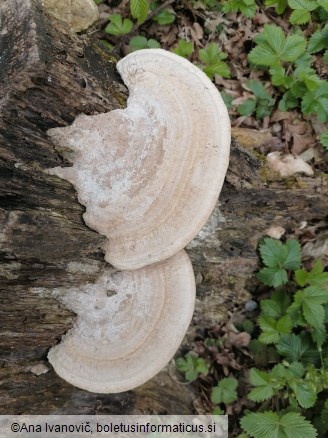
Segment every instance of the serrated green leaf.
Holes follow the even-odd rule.
[[[328,41],[324,31],[317,31],[310,37],[307,49],[309,53],[316,53],[328,47]]]
[[[305,24],[309,22],[311,18],[311,14],[307,10],[301,9],[303,10],[294,10],[290,16],[289,20],[291,24],[301,24],[299,25]]]
[[[132,30],[133,24],[130,19],[125,19],[123,20],[121,15],[119,14],[115,14],[109,17],[110,23],[106,26],[105,31],[105,32],[110,34],[113,35],[123,35],[128,33]]]
[[[272,66],[279,65],[280,59],[280,58],[277,54],[273,53],[272,49],[265,43],[252,49],[248,56],[249,61],[254,64],[259,65],[268,66]]]
[[[328,12],[328,0],[317,0],[319,5],[326,11]]]
[[[273,268],[282,266],[281,265],[282,252],[286,252],[284,251],[282,243],[278,240],[267,237],[259,244],[259,250],[263,263],[267,266]],[[285,258],[285,253],[282,257]]]
[[[216,43],[212,42],[204,49],[200,49],[199,52],[199,59],[206,65],[211,64],[221,59],[218,55],[219,53],[219,49]]]
[[[301,286],[302,287],[306,284],[308,276],[308,272],[304,269],[300,269],[295,271],[295,277],[297,284]]]
[[[272,114],[274,102],[265,101],[261,100],[258,104],[256,110],[256,119],[259,120],[263,119],[264,117],[268,117]]]
[[[303,287],[307,284],[320,287],[328,284],[328,272],[324,272],[324,267],[321,260],[317,259],[314,264],[312,270],[309,272],[304,269],[302,269],[295,271],[295,278],[298,284]]]
[[[261,315],[258,320],[258,323],[262,331],[261,335],[259,337],[259,341],[265,344],[276,343],[278,342],[280,338],[280,334],[276,328],[276,324],[277,324],[276,320],[273,318]]]
[[[256,7],[255,0],[227,0],[222,3],[222,11],[223,13],[227,13],[239,11],[246,17],[251,19],[254,15],[256,11]]]
[[[326,131],[325,131],[321,134],[320,138],[320,142],[327,150],[328,148],[328,130]]]
[[[255,96],[260,100],[266,100],[270,101],[271,100],[271,96],[261,82],[256,80],[248,80],[247,83],[248,88],[252,91]]]
[[[294,362],[290,365],[289,369],[290,373],[295,377],[303,378],[301,377],[303,377],[305,373],[305,369],[302,363],[300,362]]]
[[[270,299],[262,300],[260,304],[262,313],[264,315],[272,317],[276,319],[281,318],[279,317],[284,316],[291,303],[288,294],[284,291],[274,291],[272,294]]]
[[[290,386],[293,390],[295,394],[296,398],[298,402],[301,407],[307,409],[311,407],[315,404],[317,397],[316,391],[310,387],[308,383],[301,381],[297,382],[291,382]]]
[[[305,51],[306,49],[306,41],[304,37],[300,35],[291,35],[287,37],[284,48],[282,55],[281,53],[281,58],[283,61],[290,62],[296,61]]]
[[[270,382],[270,377],[267,372],[261,371],[256,368],[251,368],[250,371],[250,376],[249,376],[251,384],[254,386],[267,386]]]
[[[266,412],[262,413],[251,413],[244,416],[241,420],[241,426],[251,437],[256,438],[316,438],[317,433],[313,426],[304,417],[297,413],[290,413],[280,416],[276,413],[272,412]]]
[[[182,39],[181,38],[178,42],[178,46],[172,50],[176,54],[185,58],[189,57],[192,54],[193,50],[193,43]]]
[[[218,384],[217,386],[212,389],[211,399],[212,403],[217,404],[223,403],[225,404],[229,404],[237,400],[237,394],[236,389],[239,382],[234,378],[223,378]]]
[[[301,292],[302,304],[302,308],[305,319],[312,327],[319,329],[324,326],[323,325],[325,317],[325,312],[322,304],[327,303],[328,301],[328,289],[323,289],[321,290],[314,286],[309,286]]]
[[[256,106],[256,100],[252,98],[248,98],[248,99],[237,107],[237,110],[240,115],[244,116],[248,116],[252,114],[255,110]]]
[[[165,9],[161,11],[158,14],[152,18],[156,21],[159,25],[165,25],[172,24],[175,20],[175,15],[168,10],[169,9]]]
[[[138,20],[138,24],[142,24],[146,19],[149,11],[149,4],[148,0],[130,0],[130,9],[132,17]]]
[[[267,6],[275,6],[277,14],[281,15],[285,10],[287,5],[287,0],[265,0],[266,7]]]
[[[266,400],[268,400],[273,397],[274,393],[273,389],[269,386],[265,387],[264,386],[262,387],[258,387],[254,388],[249,392],[247,396],[249,400],[251,400],[255,402],[262,402]]]
[[[320,355],[309,334],[308,333],[304,333],[300,335],[291,334],[285,335],[281,335],[279,342],[276,345],[277,350],[280,355],[285,357],[289,362],[301,362],[305,364],[309,363],[318,364],[320,363]]]
[[[150,38],[148,41],[148,48],[160,48],[160,43],[154,39]]]
[[[135,50],[138,50],[147,48],[148,44],[147,40],[148,39],[143,36],[135,36],[130,40],[129,45],[129,46]]]
[[[232,107],[232,101],[234,100],[233,96],[232,96],[225,92],[225,90],[222,90],[221,92],[221,96],[228,110],[230,110]]]
[[[288,110],[299,106],[299,99],[292,94],[290,90],[287,90],[289,91],[285,92],[280,102],[279,103],[278,108],[279,110],[284,112],[288,111]]]
[[[208,364],[206,362],[204,358],[197,358],[196,361],[196,365],[195,369],[198,373],[206,375],[208,374],[209,370]]]
[[[283,262],[283,267],[288,270],[295,270],[299,268],[300,267],[301,259],[301,247],[298,241],[294,240],[288,240],[285,245],[287,249],[287,254],[285,259]]]
[[[282,28],[279,27],[275,25],[264,25],[264,28],[263,33],[267,43],[268,43],[275,54],[279,55],[284,52],[286,42],[286,38]]]
[[[288,4],[292,9],[301,10],[311,11],[315,10],[318,6],[317,2],[313,0],[288,0]]]
[[[219,60],[214,63],[205,67],[203,70],[206,75],[211,79],[213,78],[215,74],[217,74],[225,78],[230,78],[230,71],[228,66],[224,61],[220,60]]]
[[[260,270],[256,275],[256,276],[260,281],[269,286],[275,287],[275,288],[287,283],[288,282],[288,278],[287,273],[285,269],[273,267],[273,268],[269,267],[265,267]]]
[[[276,325],[276,329],[279,333],[280,334],[288,334],[291,332],[293,325],[292,321],[289,315],[284,315],[278,320]]]
[[[197,357],[194,353],[190,352],[185,355],[185,358],[178,358],[176,361],[176,367],[180,372],[185,373],[185,377],[187,381],[192,381],[196,379],[200,373],[208,374],[208,367],[204,359]]]

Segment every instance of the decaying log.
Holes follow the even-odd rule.
[[[1,27],[0,43],[3,48],[0,58],[0,355],[0,414],[70,413],[83,414],[106,413],[110,414],[159,413],[175,414],[192,413],[194,395],[190,386],[178,383],[174,367],[169,367],[149,382],[136,390],[114,395],[93,394],[73,387],[58,377],[47,362],[47,352],[72,325],[75,316],[51,296],[34,294],[32,288],[51,288],[76,285],[93,280],[97,272],[104,264],[102,246],[104,238],[87,227],[81,218],[85,208],[78,203],[74,188],[67,182],[44,173],[45,168],[68,164],[47,138],[46,131],[51,127],[70,125],[78,113],[95,114],[125,106],[127,91],[115,70],[115,60],[100,46],[87,36],[77,37],[46,15],[35,0],[2,0],[0,8]],[[291,230],[303,221],[314,223],[325,219],[328,209],[328,201],[324,193],[328,183],[322,178],[301,178],[289,188],[284,182],[267,183],[263,175],[261,161],[233,142],[230,167],[219,203],[209,222],[187,249],[193,263],[197,282],[197,303],[194,320],[186,340],[191,339],[196,327],[204,327],[222,318],[237,305],[248,299],[258,260],[256,248],[265,230],[275,223]]]

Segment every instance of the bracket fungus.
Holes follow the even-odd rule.
[[[115,393],[129,390],[144,383],[160,371],[171,359],[180,345],[192,318],[195,298],[195,283],[193,271],[189,258],[183,250],[167,260],[133,271],[125,271],[114,274],[103,271],[95,284],[87,284],[79,288],[64,289],[60,288],[54,290],[55,296],[78,315],[75,325],[66,335],[61,343],[51,349],[48,357],[57,374],[73,385],[92,392],[101,393]]]
[[[124,270],[134,270],[165,259],[174,255],[196,236],[209,217],[219,195],[228,165],[230,138],[230,123],[227,110],[219,93],[215,86],[200,69],[181,57],[161,49],[147,49],[133,52],[118,62],[117,68],[129,90],[127,108],[93,116],[79,115],[70,127],[50,129],[48,133],[56,145],[73,150],[73,167],[55,168],[49,172],[71,182],[77,189],[79,200],[86,208],[84,219],[87,225],[109,239],[105,249],[105,260],[117,268]]]

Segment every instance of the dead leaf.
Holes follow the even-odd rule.
[[[299,157],[296,157],[292,155],[287,155],[283,156],[278,152],[272,152],[267,155],[267,163],[268,167],[277,172],[283,177],[288,177],[293,175],[297,173],[303,173],[308,176],[312,176],[314,174],[313,170],[309,164],[308,164]]]
[[[227,339],[230,344],[238,348],[244,347],[248,346],[251,339],[251,335],[247,332],[243,332],[235,333],[231,331],[230,330],[227,334]]]

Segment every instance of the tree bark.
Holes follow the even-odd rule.
[[[125,106],[127,91],[115,69],[115,61],[107,51],[87,36],[78,37],[45,14],[36,0],[2,0],[0,11],[1,24],[0,44],[3,48],[0,59],[0,292],[0,414],[93,414],[97,413],[120,414],[154,413],[169,414],[192,414],[195,395],[191,386],[180,383],[174,366],[169,366],[149,382],[133,391],[115,395],[99,395],[75,388],[58,377],[47,361],[47,352],[72,325],[75,315],[50,296],[40,296],[32,292],[34,287],[51,288],[76,285],[95,280],[97,270],[105,265],[102,248],[104,237],[86,227],[82,219],[84,208],[78,202],[74,188],[65,181],[46,174],[45,169],[68,163],[48,139],[46,132],[49,128],[70,124],[79,113],[96,114]],[[186,346],[198,327],[203,328],[223,318],[238,305],[248,299],[257,265],[256,247],[265,230],[273,223],[290,229],[302,221],[313,223],[326,220],[328,201],[324,194],[327,184],[323,178],[305,178],[297,180],[292,188],[286,188],[283,182],[269,183],[262,178],[261,161],[233,142],[230,167],[220,200],[208,224],[187,249],[193,263],[197,282],[197,302],[194,319],[185,341]]]

